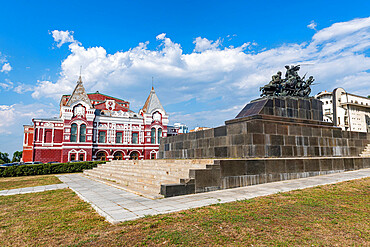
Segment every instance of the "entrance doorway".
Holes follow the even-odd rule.
[[[114,160],[123,160],[123,153],[121,152],[115,152],[114,156]]]
[[[106,152],[102,151],[100,151],[96,154],[97,160],[106,161]]]
[[[151,153],[151,159],[156,159],[156,153]]]
[[[134,151],[130,153],[130,160],[138,160],[139,156],[139,153],[135,151]]]

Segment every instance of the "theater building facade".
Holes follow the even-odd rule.
[[[158,98],[153,87],[142,109],[137,113],[130,110],[130,102],[102,94],[98,92],[87,94],[80,77],[74,90],[71,95],[63,95],[60,102],[60,113],[59,118],[43,119],[32,119],[33,125],[24,125],[23,162],[37,161],[44,162],[68,162],[78,160],[82,161],[97,160],[150,159],[156,159],[159,147],[160,138],[167,136],[168,115],[165,111]]]

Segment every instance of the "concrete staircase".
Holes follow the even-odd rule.
[[[368,144],[365,148],[360,155],[362,157],[370,157],[370,144]]]
[[[189,179],[189,169],[205,169],[208,164],[213,164],[214,160],[212,159],[188,159],[186,160],[117,160],[109,162],[105,164],[101,164],[97,167],[91,170],[85,170],[83,174],[93,179],[101,181],[114,186],[123,188],[152,199],[162,198],[163,196],[160,194],[161,184],[176,184],[182,181]]]

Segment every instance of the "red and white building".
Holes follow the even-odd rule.
[[[160,138],[167,136],[168,116],[160,102],[153,87],[142,109],[137,114],[129,109],[130,103],[120,99],[102,94],[98,92],[87,94],[84,88],[80,77],[74,90],[71,95],[63,95],[60,102],[60,118],[44,119],[33,119],[33,125],[24,125],[23,162],[33,161],[50,162],[67,162],[75,160],[87,161],[92,160],[137,159],[155,159],[158,153]]]

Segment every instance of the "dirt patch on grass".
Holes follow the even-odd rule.
[[[3,190],[30,187],[46,185],[63,183],[54,175],[40,175],[36,176],[32,176],[12,177],[0,178],[0,190]]]
[[[181,245],[200,246],[249,246],[282,245],[289,246],[328,245],[332,246],[369,245],[370,241],[370,228],[369,224],[370,212],[370,178],[301,190],[232,203],[221,204],[169,214],[149,217],[116,225],[111,225],[94,212],[87,203],[81,201],[74,193],[67,189],[33,194],[0,197],[0,245],[59,245],[82,246],[165,246]]]

